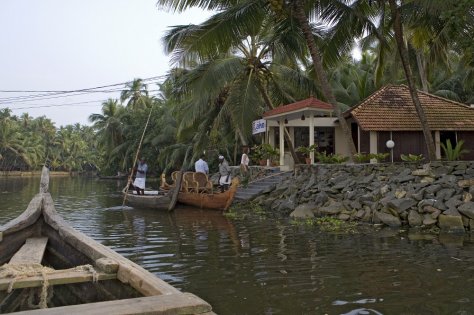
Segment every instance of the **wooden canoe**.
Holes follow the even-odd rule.
[[[207,209],[220,210],[224,211],[228,209],[232,203],[239,183],[239,179],[234,178],[230,187],[227,191],[222,192],[218,191],[211,193],[191,191],[180,191],[178,195],[178,202],[188,205],[200,208]]]
[[[123,194],[126,194],[125,198],[125,202],[128,206],[137,207],[151,208],[159,210],[168,210],[169,206],[171,202],[171,197],[168,191],[145,191],[145,195],[137,195],[131,189],[127,192],[123,191]]]
[[[56,213],[53,200],[48,192],[48,170],[44,169],[41,181],[40,192],[33,198],[24,212],[17,218],[0,227],[0,313],[19,312],[16,314],[159,314],[214,314],[209,304],[193,294],[181,292],[131,261],[72,228]],[[36,309],[40,305],[48,308]]]

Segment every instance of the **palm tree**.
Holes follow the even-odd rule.
[[[128,101],[126,106],[131,108],[135,110],[147,108],[149,105],[149,99],[148,94],[147,85],[143,83],[142,79],[135,79],[131,82],[127,83],[127,88],[121,92],[121,101],[123,102]]]
[[[428,157],[431,161],[436,160],[436,151],[434,141],[423,108],[419,99],[413,73],[409,61],[408,51],[404,41],[403,28],[400,11],[398,6],[395,0],[389,0],[390,9],[392,17],[395,37],[399,54],[403,67],[412,99],[420,121],[428,151]]]
[[[221,14],[217,14],[201,25],[179,26],[169,32],[165,39],[169,52],[175,52],[173,58],[185,65],[193,55],[203,62],[193,69],[185,72],[178,82],[183,92],[189,97],[182,103],[186,117],[181,120],[186,128],[198,121],[208,120],[202,118],[213,112],[217,119],[207,126],[223,124],[229,118],[235,132],[243,145],[247,145],[247,140],[250,136],[250,122],[260,116],[263,111],[275,108],[274,102],[283,103],[294,101],[289,90],[289,81],[294,79],[294,90],[307,88],[307,95],[314,91],[313,87],[301,73],[275,61],[280,60],[296,64],[298,56],[294,51],[289,50],[284,42],[292,40],[296,44],[298,39],[290,34],[279,32],[268,27],[269,20],[261,9],[254,4],[231,9]],[[250,11],[261,10],[259,27],[253,27],[253,35],[248,35],[247,30],[241,31],[241,25],[229,22],[235,18],[235,12]],[[285,138],[295,160],[298,160],[287,132]],[[218,111],[209,111],[209,101]],[[222,44],[221,37],[229,38],[228,42]],[[305,44],[300,40],[300,47]]]

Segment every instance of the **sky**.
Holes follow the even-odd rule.
[[[101,113],[101,104],[108,98],[119,98],[119,92],[109,93],[90,93],[67,97],[38,96],[46,93],[34,91],[69,91],[123,83],[138,78],[162,77],[170,70],[169,58],[164,54],[161,38],[170,27],[176,25],[197,24],[209,17],[210,13],[194,9],[178,14],[169,13],[158,9],[154,0],[2,0],[0,13],[0,109],[7,107],[11,109],[13,114],[19,116],[26,112],[33,117],[45,116],[53,121],[57,127],[77,123],[90,125],[88,118],[91,113]],[[149,90],[153,90],[155,81],[150,81]],[[31,91],[33,92],[16,93],[5,91]],[[32,101],[31,95],[37,95]]]

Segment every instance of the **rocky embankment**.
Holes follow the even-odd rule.
[[[461,162],[432,162],[428,164],[365,164],[343,165],[302,165],[298,166],[293,177],[281,183],[270,193],[257,197],[255,201],[266,208],[293,217],[331,216],[346,221],[358,221],[370,223],[380,223],[395,227],[406,225],[413,227],[431,228],[436,226],[441,229],[455,232],[474,231],[474,162]]]

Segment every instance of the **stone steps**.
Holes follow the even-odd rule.
[[[292,175],[294,173],[291,171],[287,172],[277,171],[270,175],[260,178],[251,182],[245,187],[239,187],[234,198],[234,202],[240,202],[250,200],[254,198],[260,194],[265,191],[273,188],[282,181]]]

